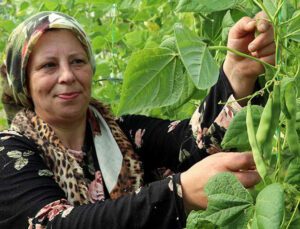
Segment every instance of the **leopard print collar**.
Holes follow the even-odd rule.
[[[36,143],[44,161],[54,174],[54,178],[57,183],[65,193],[69,202],[75,205],[85,204],[89,203],[88,192],[88,185],[84,176],[83,170],[73,155],[69,153],[67,148],[62,143],[55,134],[51,127],[36,115],[34,112],[27,109],[28,110],[21,110],[15,117],[11,125],[11,130],[17,131]],[[99,119],[92,110],[98,111],[101,115],[110,129],[111,133],[117,144],[122,154],[122,159],[119,174],[113,187],[110,188],[110,198],[115,199],[121,196],[134,191],[142,185],[142,181],[143,173],[139,159],[133,150],[132,146],[116,122],[114,118],[110,113],[106,106],[96,100],[91,100],[90,107],[94,108],[89,110],[89,122],[92,128],[94,139],[98,136],[101,131],[99,123]]]

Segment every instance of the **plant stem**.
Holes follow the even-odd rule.
[[[120,78],[101,78],[103,79],[94,80],[93,82],[95,83],[103,81],[112,81],[121,82],[124,80]]]
[[[235,54],[243,57],[248,58],[257,62],[261,63],[263,65],[273,69],[277,69],[272,65],[267,63],[257,58],[246,54],[238,51],[234,49],[229,48],[225,46],[209,46],[208,49],[211,50],[216,50],[229,51]]]
[[[290,225],[291,224],[293,219],[295,216],[296,212],[297,212],[300,201],[300,200],[298,200],[295,208],[293,212],[292,217],[291,217],[287,226],[286,229],[288,229]]]
[[[263,88],[258,91],[257,91],[252,94],[242,98],[228,102],[223,103],[221,102],[217,103],[221,105],[230,104],[236,102],[237,102],[247,99],[247,100],[249,99],[250,100],[256,96],[258,95],[262,95],[266,89],[267,91],[268,89],[272,84],[274,80],[273,78],[272,80],[268,81]]]
[[[289,37],[300,32],[300,29],[299,29],[295,31],[294,31],[291,33],[290,33],[283,37],[284,39]]]
[[[261,1],[253,0],[254,3],[265,12],[272,23],[273,24],[274,24],[274,20],[272,16],[268,10]]]
[[[286,24],[289,24],[300,17],[300,13],[298,14],[296,15],[298,16],[293,17],[290,19],[281,23],[280,22],[280,26],[282,26]]]

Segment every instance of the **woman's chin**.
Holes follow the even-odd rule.
[[[65,107],[61,109],[54,109],[53,107],[52,111],[39,113],[40,112],[36,112],[38,116],[42,119],[47,123],[51,125],[61,125],[69,123],[76,123],[80,121],[85,121],[87,111],[87,107],[82,106],[80,107]]]

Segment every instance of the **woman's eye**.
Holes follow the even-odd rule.
[[[81,64],[85,64],[86,63],[85,60],[79,58],[77,59],[72,60],[72,64],[78,64],[76,65]]]
[[[42,64],[42,68],[46,69],[51,68],[53,68],[57,65],[54,63],[48,62],[50,63],[47,63],[43,65]]]

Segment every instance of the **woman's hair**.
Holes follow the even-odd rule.
[[[33,109],[33,105],[27,86],[27,74],[26,74],[28,59],[34,47],[38,40],[46,31],[54,29],[67,29],[71,30],[81,43],[86,51],[91,65],[95,72],[95,61],[90,42],[81,25],[73,18],[60,12],[47,11],[45,12],[41,12],[28,18],[15,28],[9,37],[6,49],[6,58],[4,63],[1,68],[2,82],[3,86],[2,101],[4,107],[12,104],[13,102],[16,109],[10,111],[5,108],[7,114],[9,121],[20,108],[26,108]]]

